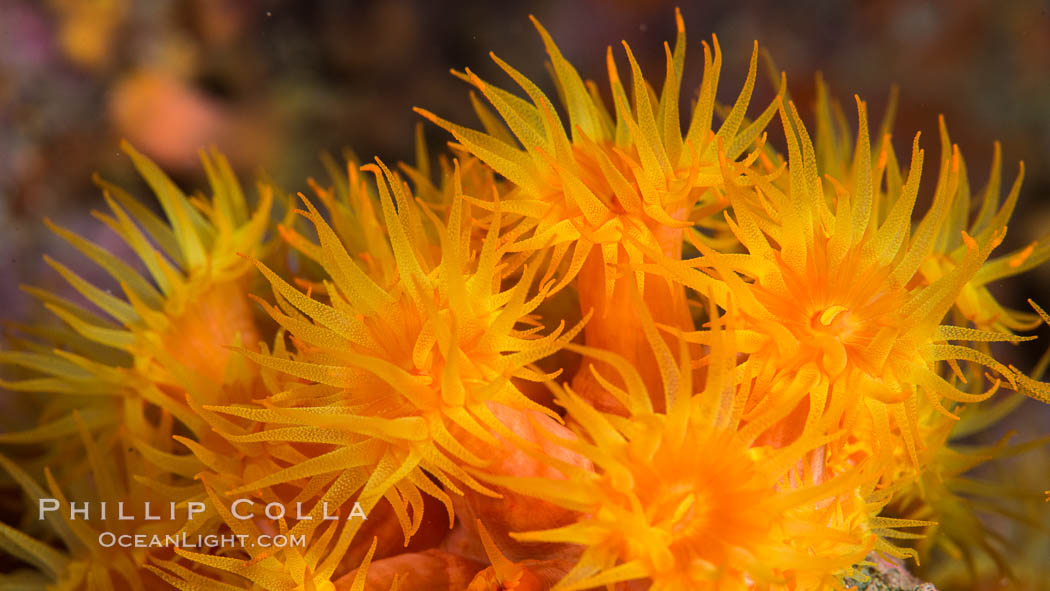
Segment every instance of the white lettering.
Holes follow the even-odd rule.
[[[77,515],[81,515],[85,520],[90,518],[89,511],[89,502],[84,501],[82,508],[77,508],[77,502],[70,502],[70,520],[77,520]]]
[[[333,516],[328,514],[328,502],[322,502],[323,510],[323,515],[322,520],[338,520],[338,515]]]
[[[39,515],[38,519],[41,520],[45,519],[45,512],[57,511],[59,509],[60,505],[58,500],[53,498],[47,498],[45,499],[39,499],[39,503],[38,507],[39,511]]]
[[[348,517],[348,520],[355,517],[359,517],[364,520],[368,519],[367,515],[364,512],[359,502],[355,502],[350,514]]]
[[[203,513],[205,509],[205,504],[202,502],[196,501],[192,501],[187,504],[187,520],[193,520],[195,514],[199,513]]]
[[[264,510],[264,514],[269,518],[273,520],[282,519],[285,514],[285,510],[284,506],[277,502],[273,502],[266,505]],[[271,508],[275,508],[280,511],[276,515],[271,513]]]
[[[250,507],[254,505],[254,502],[248,499],[238,499],[232,503],[231,508],[231,512],[236,519],[241,520],[245,520],[253,518],[251,514],[244,515],[238,512],[239,505],[246,504]]]

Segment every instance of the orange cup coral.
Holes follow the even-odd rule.
[[[611,49],[606,53],[611,110],[595,84],[583,80],[539,23],[561,107],[518,71],[494,57],[528,99],[496,87],[467,70],[461,74],[492,106],[473,101],[484,133],[418,110],[457,139],[434,170],[420,133],[415,166],[350,163],[296,210],[263,182],[253,209],[221,155],[203,155],[212,196],[186,197],[146,156],[125,148],[161,204],[162,218],[112,184],[101,182],[111,213],[96,215],[136,253],[144,272],[65,229],[51,228],[119,282],[123,298],[91,284],[67,266],[47,259],[88,304],[28,288],[64,324],[29,328],[0,358],[8,394],[38,401],[38,424],[0,436],[0,464],[25,493],[23,523],[0,525],[0,547],[31,568],[0,575],[0,584],[16,588],[319,591],[382,589],[842,590],[891,558],[935,558],[935,547],[975,561],[969,543],[1009,570],[972,507],[993,496],[1027,497],[1002,483],[976,484],[965,475],[974,466],[1043,445],[1045,440],[967,450],[960,441],[993,425],[1027,397],[1050,403],[1050,386],[1039,381],[1048,359],[1030,375],[995,359],[990,343],[1023,343],[1045,313],[1007,310],[987,287],[1050,259],[1047,242],[993,257],[1020,197],[1021,174],[1001,200],[999,151],[974,216],[965,166],[942,121],[940,159],[929,208],[915,219],[925,156],[917,135],[904,168],[889,142],[890,116],[870,138],[867,105],[857,98],[857,140],[819,80],[815,134],[811,137],[780,76],[776,98],[757,115],[748,115],[760,58],[756,43],[743,88],[732,107],[715,103],[723,56],[717,40],[703,44],[704,76],[684,130],[680,102],[686,43],[684,19],[676,12],[678,34],[657,93],[625,44],[631,84],[622,81]],[[167,519],[97,516],[92,509],[134,501],[171,508]],[[766,142],[765,127],[779,114],[787,157]]]

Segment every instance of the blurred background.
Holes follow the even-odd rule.
[[[994,139],[1003,142],[1005,184],[1010,185],[1018,159],[1027,162],[1025,186],[1007,246],[1020,246],[1050,231],[1050,4],[1047,0],[971,1],[882,0],[873,2],[763,0],[746,3],[645,0],[557,0],[448,3],[429,0],[168,0],[1,0],[0,5],[0,275],[0,307],[5,318],[26,320],[38,312],[16,286],[26,283],[61,289],[59,278],[41,263],[43,252],[71,253],[40,221],[45,216],[119,252],[124,247],[87,213],[103,201],[90,179],[94,172],[147,196],[118,147],[122,137],[159,162],[183,188],[191,191],[205,187],[196,149],[212,143],[226,153],[245,180],[262,170],[287,191],[303,190],[307,176],[323,177],[318,154],[351,148],[364,159],[411,160],[416,104],[455,121],[474,123],[465,86],[447,70],[469,67],[487,80],[514,87],[486,55],[491,50],[554,93],[545,71],[543,45],[526,16],[537,15],[584,77],[595,79],[606,92],[605,47],[627,40],[656,86],[663,82],[663,41],[674,41],[674,5],[682,7],[689,36],[684,93],[694,99],[703,63],[699,41],[717,33],[726,58],[719,98],[733,101],[743,80],[753,39],[761,41],[788,76],[791,93],[807,118],[813,102],[815,73],[821,71],[850,117],[853,92],[869,101],[873,118],[881,117],[891,83],[901,88],[894,144],[903,153],[917,129],[923,132],[929,170],[937,150],[937,115],[942,114],[967,160],[972,187],[984,185]],[[1011,283],[1002,298],[1019,308],[1029,296],[1050,305],[1050,268]],[[426,140],[437,149],[449,138],[429,125]],[[1033,408],[1026,421],[1050,424],[1046,410]],[[754,100],[767,102],[773,93],[765,79]],[[1043,483],[1031,486],[1050,488],[1044,462]]]

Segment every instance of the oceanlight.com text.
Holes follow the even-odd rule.
[[[306,535],[289,535],[283,534],[251,536],[244,534],[230,534],[188,535],[184,532],[180,534],[159,535],[139,534],[116,534],[112,532],[101,532],[97,538],[101,547],[142,548],[176,547],[181,548],[221,548],[238,547],[247,548],[254,547],[267,548],[306,547]]]

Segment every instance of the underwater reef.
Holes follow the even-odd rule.
[[[15,567],[0,575],[3,589],[231,591],[500,590],[760,590],[931,589],[932,583],[983,589],[1046,589],[1036,553],[1047,544],[1044,492],[993,467],[1046,449],[1050,436],[1018,441],[1000,425],[1028,399],[1050,404],[1049,351],[1031,367],[1018,367],[1004,351],[1036,347],[1034,332],[1050,321],[1035,293],[1025,310],[1000,302],[995,286],[1050,260],[1050,240],[1001,249],[1011,219],[1023,214],[1024,165],[1005,163],[996,143],[985,186],[971,188],[966,162],[941,118],[937,137],[907,136],[908,151],[893,147],[895,100],[876,118],[859,95],[844,106],[818,77],[813,108],[792,101],[785,75],[756,42],[732,102],[718,101],[724,56],[717,37],[687,42],[684,17],[675,11],[676,39],[664,44],[665,68],[645,76],[628,43],[607,49],[602,83],[582,77],[540,22],[533,18],[556,94],[492,54],[505,80],[489,81],[468,68],[457,72],[477,121],[455,121],[421,107],[414,163],[324,157],[328,177],[293,195],[263,175],[248,186],[215,148],[199,152],[208,188],[189,195],[128,141],[121,148],[152,193],[148,202],[96,175],[106,208],[92,215],[122,241],[127,257],[47,219],[43,222],[81,256],[43,259],[77,296],[25,285],[51,322],[12,322],[0,358],[0,396],[33,418],[23,429],[0,433],[0,466],[20,519],[0,524],[0,549]],[[101,288],[80,270],[91,264],[108,274],[120,290]],[[703,65],[700,80],[686,80],[686,47]],[[447,149],[433,155],[423,135],[441,133]],[[999,530],[1028,527],[1029,544]],[[764,84],[772,101],[752,100]]]

